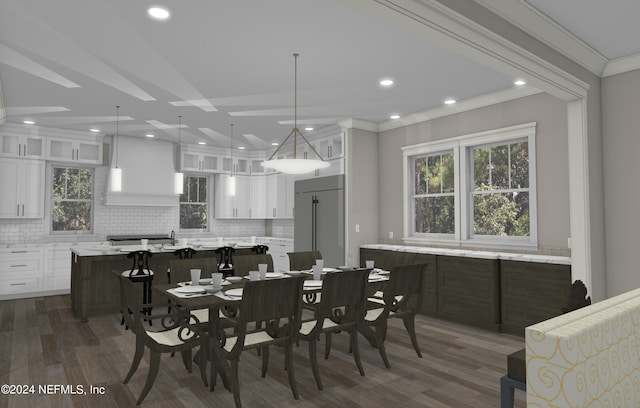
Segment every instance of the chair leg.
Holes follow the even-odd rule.
[[[350,332],[350,340],[351,348],[353,351],[354,360],[361,376],[365,376],[364,370],[361,361],[359,349],[358,336],[358,330],[354,327]]]
[[[152,387],[159,370],[159,368],[161,353],[151,350],[150,366],[146,381],[143,389],[135,405],[140,405]]]
[[[325,335],[326,344],[325,345],[325,349],[324,358],[327,359],[329,358],[332,342],[332,336],[330,332],[327,332]]]
[[[386,368],[391,368],[387,358],[384,342],[386,336],[386,332],[387,326],[385,320],[384,322],[375,328],[377,346],[381,357]]]
[[[198,363],[200,371],[201,377],[205,386],[208,386],[207,377],[206,367],[209,353],[208,348],[208,339],[204,338],[200,346],[199,355],[199,361]]]
[[[188,372],[191,373],[192,371],[192,354],[191,350],[185,350],[181,352],[183,362]]]
[[[133,360],[130,369],[123,382],[123,384],[127,384],[137,369],[142,358],[144,353],[144,343],[136,341],[136,348]]]
[[[231,361],[231,390],[233,394],[236,408],[241,408],[241,404],[239,392],[239,382],[238,363],[238,359],[236,358]]]
[[[269,360],[269,348],[270,347],[266,346],[265,347],[261,347],[262,351],[261,350],[262,356],[262,371],[261,373],[262,377],[265,377],[267,372]]]
[[[309,357],[313,374],[316,381],[317,386],[319,390],[323,390],[323,388],[319,372],[316,349],[316,340],[312,338],[309,342]]]
[[[297,401],[299,398],[299,396],[295,379],[294,371],[293,356],[293,344],[290,340],[285,346],[285,354],[286,352],[285,358],[290,386],[294,397]]]
[[[410,336],[411,342],[419,358],[422,358],[422,356],[417,340],[415,328],[415,323],[414,316],[407,316],[403,318],[403,322],[406,329]]]

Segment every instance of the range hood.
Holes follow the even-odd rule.
[[[118,167],[122,169],[122,192],[111,192],[108,180],[107,189],[103,197],[105,205],[142,206],[179,206],[179,196],[174,191],[174,144],[170,142],[136,137],[118,136],[115,147],[111,149],[111,167],[115,167],[116,154]]]

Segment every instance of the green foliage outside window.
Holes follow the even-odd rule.
[[[415,231],[419,233],[430,233],[453,234],[455,227],[454,168],[454,155],[449,153],[421,157],[415,159],[415,191],[414,200],[415,222]]]
[[[501,236],[529,236],[530,231],[529,200],[529,159],[527,142],[520,142],[511,144],[473,149],[473,156],[474,182],[472,194],[473,200],[473,233],[478,235]]]
[[[93,177],[93,172],[89,169],[54,167],[52,173],[53,177],[52,184],[52,212],[51,216],[52,224],[52,231],[91,231],[92,227]]]
[[[207,229],[207,209],[208,205],[207,200],[207,177],[202,177],[190,176],[184,175],[184,191],[180,198],[180,229]]]

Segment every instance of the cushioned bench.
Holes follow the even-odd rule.
[[[527,402],[528,406],[543,407],[640,406],[640,395],[637,391],[640,380],[640,288],[528,327],[525,329]]]

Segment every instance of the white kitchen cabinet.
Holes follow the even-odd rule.
[[[45,162],[38,160],[14,159],[2,159],[0,162],[0,191],[2,191],[0,198],[0,218],[44,218]]]
[[[296,176],[285,174],[270,174],[265,176],[266,182],[265,203],[266,201],[266,218],[273,219],[280,219],[293,218],[294,194],[294,181]]]
[[[262,219],[266,218],[266,177],[264,176],[254,175],[249,178],[250,180],[250,218],[257,219]]]
[[[220,219],[239,218],[250,218],[250,177],[246,176],[223,174],[219,174],[216,179],[215,194],[215,217]]]
[[[103,148],[102,141],[91,138],[84,140],[72,138],[49,137],[48,142],[47,159],[59,162],[68,162],[90,164],[102,164],[102,150]]]
[[[285,272],[289,270],[289,262],[288,253],[293,251],[293,240],[284,238],[267,238],[269,239],[264,239],[262,243],[269,247],[268,254],[272,255],[274,270],[274,272]]]
[[[45,156],[45,141],[43,137],[36,135],[27,135],[10,133],[5,131],[0,134],[0,156],[7,157],[15,157],[37,159],[43,159]]]
[[[221,158],[217,154],[193,151],[196,149],[181,149],[181,171],[189,171],[211,173],[216,173],[220,171],[220,166]]]
[[[52,244],[44,246],[44,256],[43,291],[51,291],[69,293],[70,289],[71,275],[71,246],[78,246],[73,244]]]
[[[12,298],[19,297],[25,294],[36,294],[42,291],[43,285],[43,268],[42,264],[43,256],[43,247],[11,247],[9,248],[0,248],[0,298]]]

